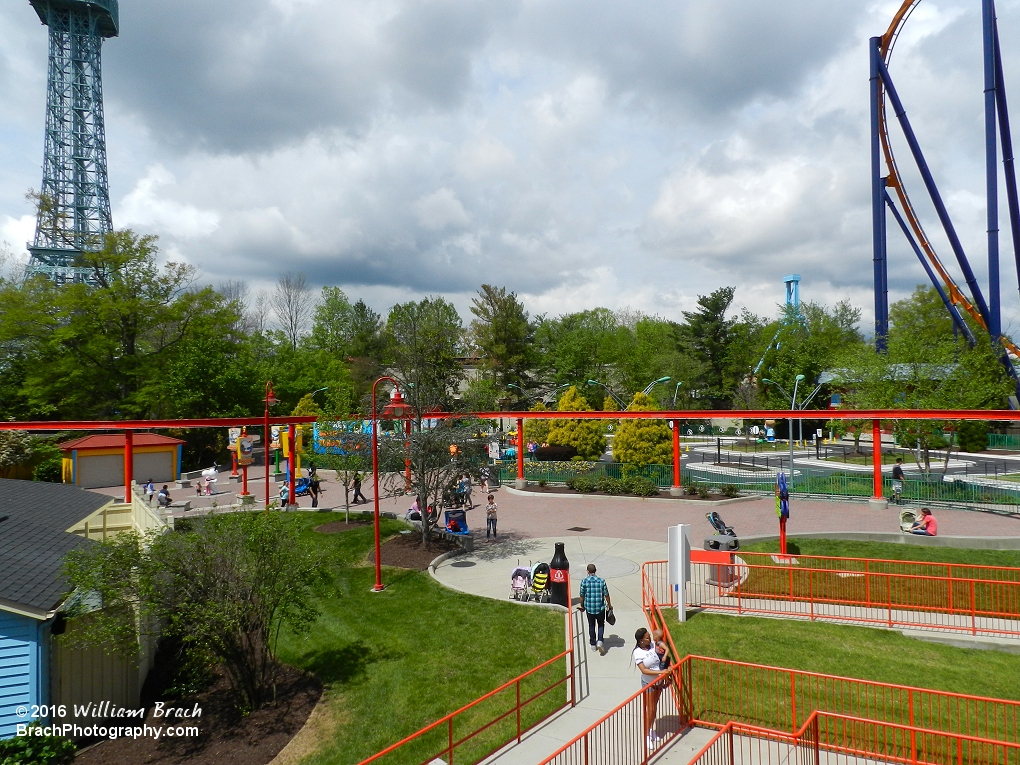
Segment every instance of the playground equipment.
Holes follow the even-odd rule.
[[[891,213],[948,310],[957,329],[973,345],[975,338],[962,313],[966,314],[1002,348],[1001,360],[1020,388],[1020,380],[1010,357],[1020,357],[1020,350],[1001,330],[999,272],[998,213],[998,153],[996,132],[999,128],[1010,224],[1018,277],[1020,282],[1020,211],[994,0],[982,0],[984,67],[984,96],[987,221],[988,293],[987,302],[958,236],[888,70],[893,49],[904,25],[921,0],[903,0],[884,35],[870,39],[871,120],[874,274],[876,346],[884,351],[888,327],[888,302],[886,210]],[[893,152],[888,123],[887,97],[967,286],[969,295],[958,285],[935,250],[920,221],[916,209],[908,195]]]

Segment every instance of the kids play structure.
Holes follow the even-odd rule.
[[[1020,357],[1020,350],[1009,337],[1002,335],[1000,301],[998,162],[1000,155],[998,143],[1001,139],[1001,155],[1010,226],[1017,272],[1020,282],[1020,208],[994,0],[982,0],[984,83],[984,124],[986,181],[988,282],[986,298],[972,268],[890,74],[889,65],[897,39],[920,0],[904,0],[883,36],[870,39],[871,135],[875,316],[876,342],[879,349],[884,349],[888,328],[887,210],[906,238],[950,314],[957,330],[971,343],[976,340],[964,314],[1002,347],[1001,361],[1020,386],[1020,382],[1012,360]],[[890,133],[890,112],[897,122],[966,285],[966,292],[955,280],[926,233],[915,206],[908,194],[894,153]]]

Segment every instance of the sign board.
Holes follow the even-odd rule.
[[[557,583],[566,583],[567,572],[562,569],[550,569],[550,581]]]
[[[243,436],[237,440],[237,444],[238,466],[244,466],[251,465],[253,461],[253,441],[251,437]]]
[[[750,433],[753,435],[757,436],[761,431],[759,427],[760,426],[754,425],[750,427]]]
[[[242,428],[228,428],[228,449],[232,450],[236,450],[238,440],[241,436]]]
[[[686,622],[686,585],[691,579],[690,563],[691,559],[690,524],[681,524],[668,527],[668,582],[673,591],[674,596],[678,609],[678,618],[680,622]]]
[[[490,459],[499,460],[500,458],[500,446],[498,441],[488,443],[488,454]]]
[[[816,430],[816,437],[820,439],[823,438],[823,431],[821,428],[817,429]]]
[[[280,434],[282,429],[281,426],[271,426],[271,438],[270,449],[281,449]]]

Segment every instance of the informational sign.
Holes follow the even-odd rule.
[[[243,436],[237,439],[237,444],[238,466],[246,466],[252,464],[253,460],[253,439],[247,436]]]
[[[270,433],[271,431],[271,438],[270,449],[281,449],[280,435],[282,428],[281,426],[271,426]]]
[[[557,583],[566,583],[567,579],[567,571],[560,569],[550,569],[550,581]]]
[[[239,428],[228,428],[228,449],[237,451],[237,441],[241,438],[242,429],[238,427]]]
[[[498,441],[488,443],[488,453],[490,459],[499,460],[501,455],[500,454],[500,446]]]
[[[670,526],[667,531],[668,555],[667,573],[669,585],[673,588],[674,598],[678,606],[678,617],[680,622],[686,622],[686,583],[691,580],[690,561],[691,554],[690,531],[690,524],[683,524],[675,526]]]
[[[758,425],[753,425],[750,429],[750,433],[753,435],[758,436],[761,431],[761,430]]]

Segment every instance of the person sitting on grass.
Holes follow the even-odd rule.
[[[937,532],[937,521],[928,508],[921,508],[921,517],[915,521],[910,530],[910,533],[918,535],[936,536]]]

